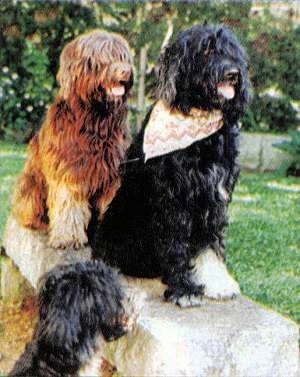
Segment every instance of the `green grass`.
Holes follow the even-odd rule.
[[[300,180],[295,178],[287,178],[279,174],[263,173],[242,173],[240,181],[235,190],[233,202],[230,207],[230,225],[227,235],[227,255],[229,268],[240,283],[243,293],[251,298],[276,310],[300,323],[300,184]],[[0,244],[6,220],[9,213],[11,196],[15,180],[24,163],[25,148],[0,142]]]
[[[6,220],[10,210],[11,198],[15,181],[24,164],[25,158],[25,153],[26,147],[2,142],[0,142],[0,240],[1,242]]]
[[[295,320],[300,324],[300,192],[300,180],[296,178],[288,178],[276,174],[250,174],[242,173],[242,177],[235,191],[233,202],[230,208],[231,218],[227,239],[228,253],[228,263],[233,273],[240,283],[243,293],[255,300],[268,306]]]

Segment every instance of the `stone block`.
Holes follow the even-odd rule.
[[[251,170],[256,170],[260,167],[261,153],[261,134],[253,134],[241,133],[240,146],[239,162],[243,168]]]
[[[86,260],[91,258],[91,248],[87,247],[77,250],[69,249],[59,250],[53,249],[48,246],[48,235],[44,232],[30,230],[20,226],[13,216],[10,216],[7,222],[4,234],[3,243],[6,254],[11,258],[22,274],[29,282],[33,288],[37,288],[39,278],[46,272],[58,264],[69,263]]]
[[[299,365],[298,328],[296,324],[276,313],[242,297],[234,300],[220,302],[204,299],[202,307],[181,309],[173,304],[164,302],[161,296],[165,288],[158,279],[140,279],[124,278],[124,282],[135,294],[137,302],[142,301],[144,305],[138,304],[139,316],[133,330],[117,341],[106,343],[101,351],[101,355],[94,355],[90,364],[101,366],[103,357],[117,367],[119,376],[173,376],[229,377],[299,377]],[[46,234],[29,231],[19,226],[11,216],[5,231],[4,245],[7,253],[17,265],[24,276],[28,279],[32,286],[36,288],[39,277],[58,263],[66,263],[89,259],[91,251],[89,247],[82,250],[53,250],[48,247]]]
[[[257,133],[249,133],[241,132],[240,150],[239,161],[243,169],[262,171],[274,171],[281,167],[281,165],[291,163],[292,157],[289,155],[274,147],[274,143],[279,143],[290,138],[284,135],[276,135]]]
[[[106,344],[104,351],[104,357],[117,367],[119,374],[123,376],[184,376],[219,377],[298,377],[299,369],[298,330],[296,324],[272,311],[242,297],[232,301],[221,302],[204,300],[202,307],[183,309],[162,301],[161,295],[164,289],[163,285],[157,280],[137,279],[130,279],[129,285],[140,290],[141,294],[147,294],[144,305],[133,332],[117,341]]]
[[[279,143],[283,141],[289,140],[289,137],[286,137],[278,135],[264,135],[261,144],[262,152],[261,154],[262,158],[261,171],[273,171],[279,168],[282,164],[286,164],[290,163],[294,159],[290,155],[280,150],[273,145]]]

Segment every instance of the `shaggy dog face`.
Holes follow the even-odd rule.
[[[127,42],[119,35],[102,31],[96,30],[80,36],[70,43],[64,48],[60,58],[60,67],[57,75],[57,79],[60,85],[60,92],[63,97],[67,98],[75,94],[85,102],[115,102],[121,100],[123,96],[127,94],[132,85],[133,81],[132,60]]]
[[[177,108],[186,114],[194,107],[208,110],[221,108],[226,115],[236,119],[244,112],[249,95],[248,90],[249,84],[248,80],[246,56],[244,51],[233,34],[225,27],[216,28],[207,26],[203,27],[196,26],[181,33],[175,41],[167,46],[160,60],[158,96],[171,106]]]
[[[96,353],[99,373],[101,368],[101,347],[104,341],[110,341],[118,338],[127,332],[128,316],[124,309],[128,307],[127,298],[121,288],[117,272],[100,262],[87,262],[57,267],[45,275],[41,282],[39,297],[40,310],[38,322],[33,339],[27,346],[23,354],[17,362],[9,375],[14,376],[39,376],[48,377],[80,375],[80,370],[85,370],[90,376],[88,367]]]
[[[132,60],[127,42],[120,36],[99,30],[94,30],[77,38],[66,45],[61,54],[59,71],[57,76],[60,87],[57,97],[49,109],[44,123],[39,132],[30,142],[28,156],[24,171],[17,185],[13,203],[13,214],[21,225],[32,229],[49,231],[49,244],[55,248],[79,248],[88,242],[86,231],[91,215],[90,209],[93,208],[102,217],[120,185],[119,168],[129,143],[129,131],[127,123],[127,107],[126,100],[133,82]]]
[[[226,270],[225,263],[224,232],[228,223],[227,208],[240,170],[236,161],[238,153],[238,119],[243,113],[249,98],[249,87],[246,54],[234,35],[225,27],[218,27],[197,25],[181,33],[167,46],[160,59],[157,101],[147,115],[142,129],[130,147],[121,187],[92,242],[95,254],[103,258],[109,263],[117,266],[126,274],[144,277],[162,276],[162,280],[168,286],[165,292],[165,298],[182,306],[199,305],[203,294],[214,299],[232,297],[239,293],[238,285]],[[147,135],[151,134],[153,143],[161,147],[157,154],[153,153],[149,159],[145,155]],[[168,153],[162,154],[162,141],[170,142],[166,135],[173,138]],[[217,123],[209,120],[217,118]]]

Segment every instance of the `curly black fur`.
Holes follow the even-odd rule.
[[[143,145],[143,136],[151,111],[147,115],[142,130],[137,136],[129,150],[121,188],[109,209],[95,236],[95,223],[91,224],[90,232],[96,256],[103,258],[108,263],[119,267],[123,273],[141,277],[161,276],[168,287],[165,293],[165,298],[175,301],[182,296],[201,295],[204,287],[194,284],[190,276],[193,266],[192,259],[210,247],[221,257],[225,257],[223,236],[227,223],[227,208],[240,170],[237,164],[239,128],[237,122],[244,111],[249,98],[249,88],[246,55],[236,38],[226,27],[214,27],[197,25],[183,32],[167,46],[160,60],[158,98],[163,100],[171,107],[186,113],[193,107],[204,109],[222,109],[225,126],[211,136],[195,143],[183,150],[179,150],[144,162]],[[233,70],[238,72],[234,83],[235,95],[230,101],[220,97],[217,92],[217,84],[225,80],[227,73]],[[224,197],[219,190],[220,184],[227,192],[228,198]]]
[[[249,89],[246,55],[236,38],[226,27],[195,26],[179,34],[174,42],[169,43],[161,57],[160,61],[159,76],[158,97],[164,100],[172,107],[176,107],[184,113],[187,113],[192,107],[201,108],[206,110],[222,108],[227,120],[234,124],[243,113],[249,98],[248,87]],[[224,103],[220,102],[220,98],[217,94],[217,84],[224,80],[225,74],[233,68],[238,68],[239,72],[237,87],[238,85],[239,92],[233,100]]]
[[[46,274],[42,281],[39,297],[40,310],[38,323],[32,340],[29,344],[9,375],[14,376],[41,376],[45,377],[72,376],[76,375],[80,367],[86,363],[99,346],[99,338],[106,340],[113,340],[123,335],[126,331],[122,324],[125,313],[122,303],[123,295],[117,272],[100,261],[75,264],[57,267]]]

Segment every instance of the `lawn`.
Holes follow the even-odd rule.
[[[300,180],[296,178],[287,178],[279,173],[247,173],[243,172],[234,194],[233,202],[230,207],[230,225],[227,235],[227,252],[229,268],[240,283],[243,293],[253,299],[284,314],[300,323],[300,191]],[[8,215],[10,206],[10,199],[16,177],[24,164],[25,148],[3,143],[0,143],[0,242],[2,237],[6,219]]]
[[[6,220],[9,213],[11,201],[11,195],[13,190],[13,186],[15,181],[18,174],[21,170],[24,164],[25,158],[25,152],[26,148],[23,146],[17,146],[17,145],[0,142],[0,240],[1,242]]]
[[[236,188],[232,204],[230,208],[231,219],[227,237],[228,257],[228,263],[234,275],[240,283],[243,293],[255,300],[266,305],[295,320],[300,324],[300,179],[294,178],[287,178],[281,175],[268,173],[252,174],[242,173],[240,181]]]

